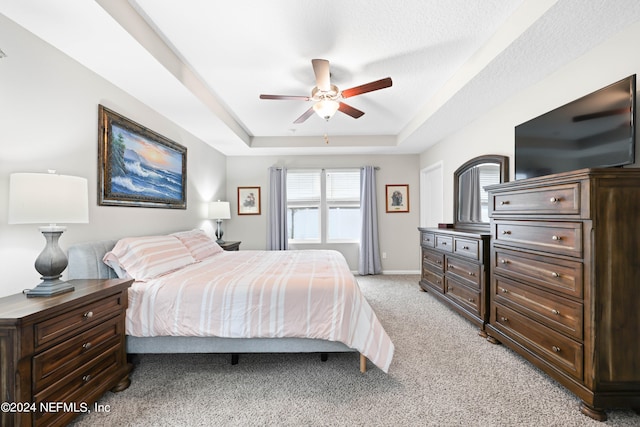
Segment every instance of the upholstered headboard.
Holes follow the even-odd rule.
[[[75,244],[69,247],[68,252],[68,268],[66,274],[68,280],[74,279],[113,278],[117,277],[114,271],[102,261],[105,254],[115,246],[117,240],[105,240],[86,243]]]

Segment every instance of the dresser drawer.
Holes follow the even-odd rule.
[[[37,408],[40,408],[41,402],[65,402],[69,404],[75,404],[75,408],[80,411],[82,402],[86,402],[86,398],[91,394],[95,394],[96,389],[105,388],[104,380],[109,378],[110,373],[122,366],[122,362],[119,354],[121,351],[119,346],[114,346],[104,353],[99,357],[80,367],[70,374],[34,396]],[[60,412],[41,412],[36,413],[35,420],[37,426],[47,426],[52,424],[52,420],[61,416],[61,409]],[[66,416],[63,412],[62,417]]]
[[[431,247],[435,247],[435,235],[434,233],[426,232],[421,232],[421,244],[422,246]]]
[[[446,271],[448,275],[452,275],[456,278],[473,287],[479,288],[481,283],[481,265],[453,256],[446,256],[445,259]]]
[[[435,290],[441,293],[444,293],[444,282],[443,275],[434,272],[428,269],[423,267],[422,272],[422,280],[428,285]]]
[[[525,221],[494,221],[492,224],[494,242],[515,245],[549,252],[581,258],[583,253],[582,236],[582,222],[547,222]]]
[[[495,275],[493,288],[495,301],[503,305],[508,306],[531,318],[536,320],[553,329],[568,335],[578,340],[583,340],[583,304],[542,291]]]
[[[438,252],[427,250],[423,248],[422,253],[423,266],[427,267],[431,267],[431,268],[436,270],[442,272],[444,267],[444,255]]]
[[[495,246],[493,261],[494,273],[509,277],[553,291],[577,298],[583,298],[583,264],[578,261],[573,261],[556,258],[513,251]]]
[[[100,355],[105,349],[117,344],[124,345],[122,338],[124,333],[120,317],[114,317],[101,324],[55,346],[33,357],[33,383],[34,391],[38,391],[46,387],[88,361]]]
[[[446,295],[468,309],[476,315],[480,316],[480,292],[472,289],[450,278],[445,278],[446,284]]]
[[[582,381],[583,373],[583,345],[529,318],[499,304],[492,304],[491,324],[505,334],[533,351],[545,360],[560,369],[577,379]]]
[[[449,236],[437,235],[435,237],[436,241],[435,246],[436,248],[446,252],[453,252],[453,237]]]
[[[491,202],[494,215],[509,214],[542,215],[578,215],[581,213],[580,198],[580,183],[574,183],[545,187],[541,187],[504,193],[493,194]]]
[[[480,246],[479,241],[475,240],[471,240],[458,238],[454,238],[454,247],[453,252],[457,255],[459,255],[476,260],[480,260]]]
[[[126,301],[123,301],[121,294],[120,293],[92,302],[84,306],[59,315],[34,325],[35,348],[43,345],[92,325],[101,322],[106,317],[122,311],[126,308]]]

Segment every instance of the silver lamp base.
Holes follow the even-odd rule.
[[[73,285],[67,282],[60,280],[55,280],[51,281],[44,281],[37,285],[35,288],[24,291],[27,297],[49,297],[73,291],[75,289]]]

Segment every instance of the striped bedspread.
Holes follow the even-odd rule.
[[[256,337],[293,337],[314,338],[340,342],[357,350],[386,373],[394,354],[394,346],[360,289],[342,254],[329,250],[303,250],[299,251],[245,251],[223,252],[199,262],[145,282],[135,282],[130,289],[126,328],[129,335],[142,337],[153,336],[208,336],[249,338]]]

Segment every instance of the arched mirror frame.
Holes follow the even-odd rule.
[[[466,162],[457,169],[454,173],[454,229],[482,232],[489,232],[489,223],[479,222],[467,222],[459,220],[461,207],[459,202],[460,200],[460,177],[469,170],[481,164],[493,163],[499,165],[500,169],[499,175],[501,183],[509,181],[509,157],[500,155],[483,155],[472,159]]]

